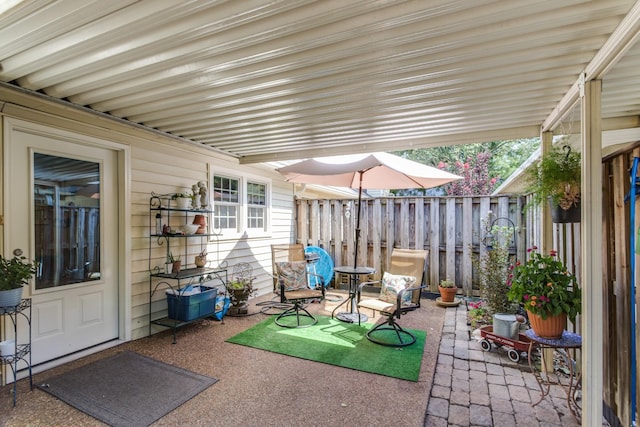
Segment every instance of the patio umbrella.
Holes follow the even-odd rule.
[[[356,222],[355,250],[354,267],[357,267],[358,246],[360,235],[360,220],[362,189],[406,189],[435,187],[463,178],[457,175],[387,153],[379,152],[368,154],[340,156],[308,159],[276,170],[284,176],[288,182],[323,185],[358,189],[358,206]]]

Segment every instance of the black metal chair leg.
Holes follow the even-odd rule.
[[[276,317],[275,322],[278,326],[289,328],[300,328],[309,327],[314,325],[319,321],[303,307],[296,303],[293,307],[283,312]],[[282,319],[286,317],[290,317],[295,315],[297,324],[293,325],[281,322]],[[301,318],[308,318],[313,321],[309,324],[301,325]]]
[[[416,336],[405,330],[399,325],[392,321],[383,323],[376,326],[366,333],[366,336],[368,340],[376,344],[393,347],[403,347],[411,345],[416,342]],[[387,331],[392,330],[395,332],[398,339],[398,343],[396,343],[385,341],[375,338],[375,333],[379,331]],[[404,340],[408,338],[408,342]]]

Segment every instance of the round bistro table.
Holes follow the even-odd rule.
[[[350,296],[332,310],[332,318],[334,317],[342,321],[350,323],[361,322],[365,322],[369,319],[365,314],[359,313],[356,300],[360,281],[360,276],[365,274],[369,275],[375,272],[375,268],[366,267],[338,266],[334,268],[334,272],[349,275],[349,295]],[[335,313],[339,308],[349,302],[350,306],[349,311]]]

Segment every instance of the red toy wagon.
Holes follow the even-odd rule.
[[[525,335],[521,333],[518,334],[518,339],[512,339],[499,335],[493,333],[493,325],[489,325],[480,328],[481,338],[480,345],[484,351],[491,351],[492,343],[497,347],[506,346],[512,348],[508,350],[507,354],[510,360],[516,363],[520,361],[520,356],[522,352],[528,352],[530,344],[530,339]]]

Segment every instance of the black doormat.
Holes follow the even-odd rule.
[[[38,387],[81,411],[86,413],[111,426],[147,426],[173,410],[215,383],[218,380],[166,364],[130,351],[124,351],[113,356],[99,360],[49,379]]]

